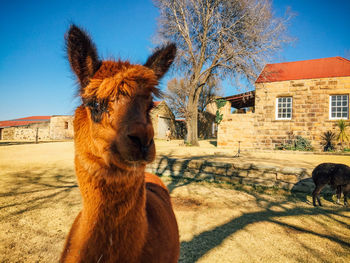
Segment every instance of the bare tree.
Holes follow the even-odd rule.
[[[170,80],[169,80],[167,84],[167,90],[163,95],[167,102],[167,103],[172,111],[176,117],[181,118],[186,118],[186,107],[188,99],[189,90],[189,86],[186,83],[185,79],[184,78],[180,79],[174,78]]]
[[[188,134],[187,139],[191,145],[198,145],[198,130],[197,126],[199,98],[203,87],[214,73],[219,79],[233,78],[239,75],[245,77],[250,81],[254,80],[268,58],[287,40],[285,36],[287,18],[275,18],[272,11],[270,0],[154,0],[160,12],[157,37],[162,42],[175,42],[178,48],[177,69],[182,72],[186,72],[189,94],[186,106],[188,115],[186,121]]]
[[[177,118],[178,117],[186,118],[190,115],[187,111],[187,106],[188,100],[190,93],[190,87],[188,82],[186,78],[176,79],[178,78],[174,78],[169,80],[167,84],[167,91],[163,94],[169,106]],[[207,105],[215,100],[219,96],[221,95],[221,83],[216,79],[212,76],[208,81],[203,87],[200,94],[198,104],[198,109],[199,113],[203,113]]]

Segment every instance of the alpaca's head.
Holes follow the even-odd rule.
[[[76,149],[85,149],[100,161],[107,165],[111,165],[127,167],[141,165],[153,161],[155,154],[155,147],[153,139],[154,133],[150,117],[150,112],[153,106],[153,95],[158,95],[159,91],[156,87],[160,78],[166,73],[174,59],[176,51],[175,45],[171,44],[159,49],[152,55],[148,59],[144,65],[133,65],[128,62],[114,61],[100,61],[95,47],[88,35],[73,24],[67,33],[66,40],[68,57],[72,70],[76,74],[80,87],[79,94],[82,99],[82,105],[77,108],[74,125]]]

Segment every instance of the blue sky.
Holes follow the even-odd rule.
[[[71,22],[84,27],[91,34],[100,54],[104,58],[115,57],[129,60],[135,63],[144,63],[153,47],[152,41],[156,28],[158,11],[153,5],[151,0],[106,0],[102,1],[76,0],[40,0],[33,1],[27,0],[0,0],[0,32],[1,38],[0,45],[0,120],[5,120],[36,115],[46,115],[73,114],[75,108],[80,101],[75,98],[76,84],[65,57],[63,37]],[[344,56],[350,59],[350,0],[273,0],[273,8],[277,15],[282,15],[288,6],[297,14],[290,23],[289,34],[297,39],[293,46],[285,48],[272,62],[294,61],[335,56]],[[226,86],[223,91],[224,95],[232,95],[237,92],[234,87]],[[165,83],[160,87],[165,89]]]

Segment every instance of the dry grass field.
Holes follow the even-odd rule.
[[[314,208],[310,202],[310,196],[293,196],[288,192],[281,191],[274,189],[264,190],[257,188],[180,180],[167,177],[162,179],[167,183],[172,196],[175,211],[180,229],[181,247],[180,262],[335,262],[350,262],[350,209],[337,205],[329,198],[325,199],[323,208]],[[81,207],[81,200],[74,173],[73,161],[74,151],[72,142],[7,145],[0,145],[0,262],[57,262],[67,233],[74,219]],[[312,166],[324,159],[348,163],[350,157],[320,156],[307,155],[307,157],[294,154],[294,159],[286,155],[279,157],[263,154],[250,157],[261,162],[276,162],[283,166],[283,158],[287,158],[290,164]],[[185,149],[176,146],[176,142],[170,147],[168,142],[158,142],[158,152],[172,155],[191,154],[212,154],[215,150],[210,147]]]

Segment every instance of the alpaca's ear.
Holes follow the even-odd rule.
[[[95,45],[93,43],[87,33],[82,30],[74,25],[72,25],[65,36],[67,52],[68,58],[72,69],[78,78],[81,87],[79,92],[82,93],[84,88],[88,85],[90,79],[98,69],[100,67],[101,63],[98,57]]]
[[[144,66],[151,68],[155,73],[159,80],[166,72],[167,72],[173,61],[176,55],[176,46],[174,43],[170,43],[172,44],[169,44],[164,47],[156,49],[156,51],[148,58],[146,64],[145,62]]]

